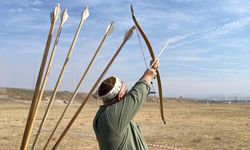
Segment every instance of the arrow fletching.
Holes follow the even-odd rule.
[[[132,36],[133,34],[133,30],[137,27],[133,26],[125,33],[124,37],[124,41],[125,41],[129,40]]]
[[[56,21],[59,17],[61,12],[60,4],[58,3],[54,10],[54,18]]]
[[[55,7],[53,12],[50,13],[51,22],[56,22],[59,16],[61,11],[59,2]]]
[[[89,15],[88,7],[87,5],[82,13],[82,20],[83,20],[87,19]]]
[[[67,21],[69,14],[68,16],[67,10],[66,8],[63,12],[62,16],[61,17],[61,23],[62,25]]]
[[[111,34],[113,32],[114,26],[114,22],[113,20],[107,28],[106,31],[107,36]]]

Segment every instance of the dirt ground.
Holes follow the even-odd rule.
[[[165,102],[165,113],[167,124],[163,124],[160,117],[159,109],[156,102],[147,102],[141,110],[134,120],[139,124],[150,149],[154,150],[169,149],[176,149],[189,150],[193,149],[202,150],[214,149],[221,150],[226,149],[230,150],[235,149],[250,150],[250,104],[228,104],[224,103],[218,104],[211,104],[182,101],[174,101],[173,100]],[[19,149],[24,129],[29,108],[29,103],[25,102],[2,102],[0,104],[0,149],[6,150]],[[91,150],[95,150],[99,148],[92,127],[92,121],[100,103],[92,101],[87,103],[80,116],[76,121],[63,140],[58,149]],[[38,149],[42,149],[54,125],[65,106],[64,104],[57,104],[52,107],[51,112],[45,126],[38,144]],[[51,147],[79,105],[75,104],[74,103],[68,112],[50,146]],[[45,104],[43,104],[38,115],[38,119],[34,128],[32,138],[30,144],[30,146],[35,135],[45,109]]]

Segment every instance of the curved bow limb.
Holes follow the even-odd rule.
[[[133,20],[135,24],[135,25],[139,31],[143,38],[148,48],[150,54],[153,61],[155,60],[155,57],[153,49],[146,35],[140,26],[134,14],[133,6],[131,4],[131,12]],[[159,70],[157,70],[157,77],[158,87],[160,102],[160,109],[161,117],[164,123],[165,124],[166,124],[165,117],[164,119],[163,103],[163,99],[162,86],[160,74]]]

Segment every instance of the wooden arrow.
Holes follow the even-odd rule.
[[[45,112],[43,118],[39,127],[38,132],[37,139],[39,136],[39,135],[43,128],[49,112],[56,96],[56,94],[58,90],[60,84],[66,68],[69,61],[71,55],[74,48],[74,46],[78,37],[82,26],[84,21],[86,20],[89,15],[88,11],[88,7],[86,7],[82,13],[82,16],[76,32],[67,55],[63,66],[60,73],[56,84],[53,91],[52,95]]]
[[[79,89],[83,83],[84,80],[95,59],[104,42],[107,37],[108,36],[112,33],[113,29],[113,22],[111,22],[111,24],[107,27],[106,32],[103,38],[94,55],[88,66],[83,75],[74,92],[71,98],[67,104],[67,105],[64,110],[59,119],[51,134],[46,143],[44,149],[47,149],[48,145],[52,138],[59,125],[63,118],[70,105],[75,98],[79,90]]]
[[[53,48],[51,54],[50,59],[47,65],[47,68],[42,85],[40,91],[39,97],[38,98],[35,112],[34,117],[35,119],[36,117],[38,108],[39,108],[41,102],[45,87],[46,83],[47,83],[48,77],[50,73],[51,68],[54,57],[56,51],[60,36],[62,29],[62,28],[64,24],[68,18],[68,16],[67,9],[65,9],[61,17],[61,22],[58,29],[57,34]],[[35,139],[33,143],[32,150],[36,148],[37,143],[40,136],[41,129],[40,131],[39,129],[36,135]]]
[[[112,58],[106,67],[103,72],[98,79],[90,91],[87,96],[82,103],[70,121],[57,141],[52,149],[55,150],[58,146],[70,128],[74,122],[75,120],[78,116],[88,100],[94,91],[97,87],[108,70],[114,61],[125,44],[130,38],[132,35],[135,28],[135,26],[132,26],[129,31],[125,34],[123,42],[121,44]]]
[[[37,80],[36,85],[32,99],[32,100],[29,112],[28,117],[25,128],[24,132],[20,149],[22,150],[26,150],[27,149],[31,134],[33,125],[34,123],[34,114],[35,108],[37,104],[37,99],[39,92],[40,87],[46,63],[52,38],[54,31],[55,25],[59,15],[60,15],[60,5],[58,4],[50,15],[51,22],[50,27],[49,33],[48,35],[46,44],[42,60],[38,76]]]

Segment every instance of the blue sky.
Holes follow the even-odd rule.
[[[96,80],[99,76],[121,42],[125,31],[133,25],[130,12],[130,4],[134,5],[135,12],[138,20],[151,42],[156,54],[156,56],[169,38],[171,41],[168,48],[162,55],[160,59],[161,64],[160,69],[165,96],[185,96],[189,97],[219,95],[239,96],[250,95],[250,1],[246,0],[222,0],[218,1],[204,0],[186,0],[124,1],[116,1],[76,0],[72,1],[50,0],[46,0],[42,1],[38,0],[9,0],[0,2],[1,23],[0,34],[0,87],[10,87],[33,88],[33,76],[37,76],[49,28],[49,14],[53,9],[56,3],[60,3],[62,10],[68,8],[69,18],[65,24],[63,29],[49,79],[46,89],[53,89],[57,78],[71,43],[83,9],[87,4],[89,7],[90,15],[84,24],[69,63],[61,85],[59,90],[73,90],[83,73],[85,69],[101,40],[107,26],[112,20],[115,21],[115,30],[107,40],[101,50],[95,63],[87,77],[81,90],[87,92],[93,85]],[[105,77],[114,74],[124,80],[130,88],[137,81],[145,70],[145,66],[136,34],[135,34],[126,45]],[[148,63],[150,58],[145,44],[143,44],[143,48],[146,53]],[[156,81],[153,86],[157,89]]]

